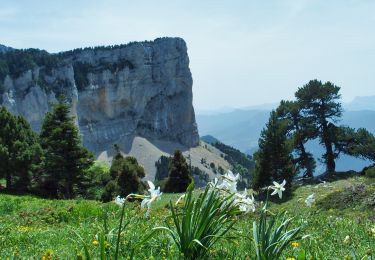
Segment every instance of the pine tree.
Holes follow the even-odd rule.
[[[329,82],[323,83],[317,80],[313,80],[298,90],[295,94],[297,101],[301,104],[303,116],[311,121],[318,134],[320,141],[325,147],[326,151],[323,157],[326,164],[326,172],[329,176],[335,172],[335,158],[339,155],[335,153],[334,147],[336,126],[335,124],[340,118],[342,114],[342,110],[341,103],[337,101],[341,98],[339,92],[340,88]]]
[[[28,122],[22,117],[13,115],[4,107],[0,107],[0,177],[4,177],[6,180],[6,186],[8,190],[15,190],[23,192],[29,190],[31,183],[31,178],[32,172],[39,161],[41,150],[39,145],[37,135],[32,130]]]
[[[30,189],[31,181],[33,176],[32,175],[39,167],[42,151],[37,134],[33,132],[29,123],[22,117],[18,115],[17,120],[17,139],[14,143],[14,147],[15,151],[14,156],[12,159],[13,163],[13,168],[15,172],[14,176],[16,177],[14,184],[15,189],[21,191],[26,191]]]
[[[273,181],[281,182],[285,179],[289,187],[296,172],[292,160],[292,145],[287,139],[287,125],[285,121],[279,119],[276,111],[271,111],[270,118],[266,126],[262,131],[259,141],[259,149],[255,155],[255,175],[253,181],[253,185],[254,189],[259,189],[271,185]]]
[[[40,136],[42,147],[44,149],[43,172],[44,174],[42,180],[44,190],[47,194],[46,195],[57,198],[65,198],[69,199],[74,197],[81,183],[85,181],[85,172],[93,163],[93,155],[87,149],[82,146],[78,129],[74,122],[74,118],[69,115],[70,110],[65,98],[61,97],[58,103],[53,105],[53,111],[46,114],[44,119]]]
[[[171,160],[169,168],[169,175],[165,185],[165,191],[168,192],[185,192],[190,183],[192,182],[192,178],[190,172],[189,166],[186,161],[186,160],[181,152],[182,151],[176,150],[172,159]]]

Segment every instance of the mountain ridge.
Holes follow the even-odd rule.
[[[98,155],[103,151],[111,149],[112,145],[118,142],[126,144],[131,142],[136,135],[153,140],[164,140],[179,143],[189,148],[199,145],[199,139],[192,102],[192,77],[189,66],[189,60],[186,43],[183,39],[164,37],[153,41],[133,42],[127,44],[101,47],[77,49],[54,54],[39,49],[12,50],[1,54],[2,64],[0,79],[0,104],[5,106],[12,113],[24,116],[31,124],[34,130],[39,130],[45,113],[51,110],[51,102],[56,102],[58,96],[63,93],[71,105],[71,113],[76,119],[85,146]]]

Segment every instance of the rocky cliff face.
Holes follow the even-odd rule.
[[[17,55],[22,58],[16,69],[9,66],[7,73],[0,77],[0,102],[14,113],[25,116],[35,130],[39,130],[45,113],[51,109],[51,102],[56,101],[56,97],[61,94],[65,95],[71,103],[72,113],[76,118],[85,145],[93,151],[99,152],[110,148],[112,144],[138,136],[142,136],[151,140],[164,140],[178,142],[188,147],[193,147],[199,144],[199,139],[192,102],[192,78],[190,70],[186,44],[181,38],[161,38],[151,42],[137,42],[118,46],[81,49],[57,54],[49,54],[45,52],[36,50],[30,50],[26,60],[22,63],[27,51],[19,51]],[[10,56],[14,52],[7,52]],[[11,59],[5,60],[9,63]]]

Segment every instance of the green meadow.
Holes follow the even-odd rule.
[[[115,244],[121,211],[121,207],[112,202],[104,203],[87,200],[51,200],[28,196],[0,194],[0,251],[1,259],[85,259],[85,247],[93,259],[100,258],[101,248],[98,242],[98,236],[106,230],[107,238],[105,248],[107,252],[115,250]],[[290,228],[301,226],[302,228],[296,240],[289,243],[282,255],[281,259],[299,259],[298,255],[303,251],[306,259],[370,259],[375,252],[375,179],[358,176],[351,176],[330,182],[310,185],[295,185],[291,199],[284,202],[270,202],[268,215],[284,212],[292,219]],[[155,228],[172,222],[169,201],[175,202],[181,194],[163,194],[160,199],[153,204],[150,216],[146,217],[146,210],[141,208],[139,202],[126,202],[124,219],[125,227],[120,237],[119,255],[121,259],[129,258],[134,248],[134,259],[179,259],[183,256],[166,232],[159,231],[144,243],[140,244]],[[260,203],[255,212],[236,217],[234,226],[228,234],[210,249],[207,258],[212,259],[255,259],[255,250],[253,242],[253,221],[258,218]],[[307,207],[304,201],[311,193],[315,193],[316,200],[312,207]],[[195,195],[200,193],[200,190],[194,190]]]

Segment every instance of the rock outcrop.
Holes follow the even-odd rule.
[[[0,103],[6,107],[12,112],[24,116],[36,131],[40,129],[42,120],[46,112],[51,110],[51,102],[55,102],[57,97],[61,94],[65,95],[71,104],[73,114],[76,118],[85,146],[97,153],[108,149],[120,140],[130,140],[135,136],[141,136],[151,140],[163,140],[177,142],[189,147],[193,147],[199,145],[199,139],[192,102],[192,79],[186,45],[183,39],[177,38],[162,38],[149,42],[136,42],[125,45],[81,49],[55,54],[51,54],[38,50],[10,51],[0,57],[6,62],[13,62],[5,55],[17,55],[22,58],[19,65],[14,68],[8,64],[7,73],[0,76]]]

